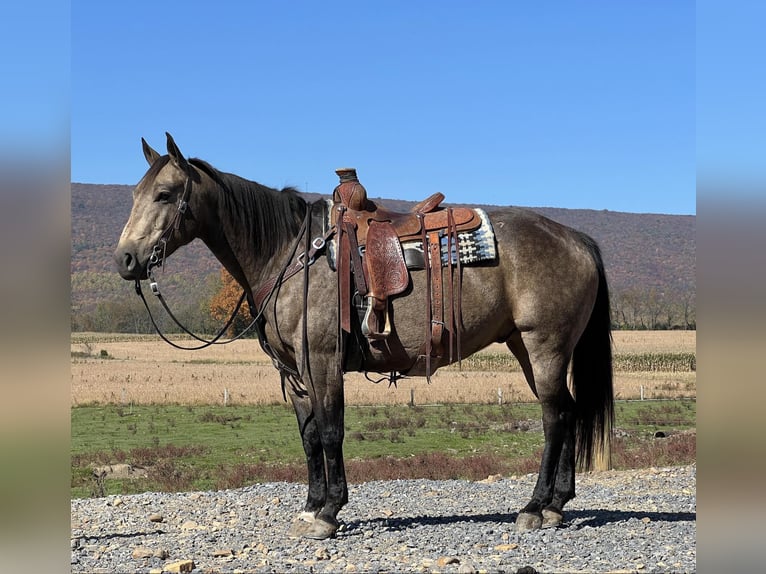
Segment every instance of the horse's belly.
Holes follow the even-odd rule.
[[[514,328],[504,291],[501,275],[496,268],[477,269],[464,269],[461,303],[457,301],[458,291],[457,281],[450,292],[444,284],[441,308],[436,307],[431,299],[430,311],[425,293],[424,274],[412,273],[412,289],[404,296],[391,298],[389,302],[392,331],[386,339],[368,341],[364,369],[373,372],[384,372],[398,371],[410,376],[424,376],[435,371],[440,367],[456,362],[493,343],[506,340]],[[430,361],[425,360],[428,339],[432,349]],[[435,341],[432,336],[440,327],[442,334],[440,342]],[[460,345],[460,358],[458,354],[458,338]]]

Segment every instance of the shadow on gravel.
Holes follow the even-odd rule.
[[[471,524],[480,523],[492,523],[511,524],[515,521],[517,513],[507,514],[493,513],[489,514],[434,516],[394,517],[344,522],[346,526],[343,534],[348,535],[358,534],[368,528],[383,527],[389,530],[404,530],[432,525],[449,525],[463,523]],[[640,520],[648,518],[650,523],[661,522],[696,522],[696,512],[651,512],[629,511],[599,510],[574,510],[565,512],[565,521],[561,528],[568,528],[579,529],[585,527],[596,527],[614,523],[625,522],[633,519]]]
[[[565,511],[566,525],[576,521],[575,528],[590,527],[597,527],[612,523],[627,521],[631,519],[641,520],[646,518],[650,519],[650,523],[657,522],[696,522],[696,512],[653,512],[631,511],[597,510],[573,510],[571,511]]]

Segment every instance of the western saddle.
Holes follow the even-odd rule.
[[[444,343],[445,327],[449,335],[449,361],[453,362],[453,346],[460,360],[461,275],[459,233],[477,229],[482,224],[479,215],[472,209],[460,207],[446,208],[440,205],[444,198],[443,193],[436,193],[415,205],[408,213],[391,211],[371,201],[352,167],[335,170],[341,181],[333,193],[332,222],[336,229],[336,236],[341,328],[350,334],[352,301],[351,280],[352,274],[357,294],[366,298],[367,309],[361,325],[363,335],[370,341],[386,340],[391,332],[390,299],[404,292],[410,285],[409,269],[424,269],[426,280],[425,320],[426,332],[420,355],[425,356],[426,373],[430,374],[430,357],[444,357]],[[447,291],[445,300],[442,266],[447,266]],[[420,248],[403,251],[403,244],[416,244]],[[445,326],[445,303],[447,307]],[[457,271],[453,276],[453,265]]]

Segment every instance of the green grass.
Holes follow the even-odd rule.
[[[635,434],[641,436],[648,436],[659,430],[673,431],[686,430],[696,427],[696,400],[661,400],[659,401],[620,401],[616,403],[615,411],[617,426],[631,431]]]
[[[305,480],[304,456],[294,415],[288,405],[264,406],[79,406],[71,409],[72,497],[160,490],[175,491],[234,487],[265,480]],[[412,477],[483,478],[492,473],[535,472],[544,441],[538,425],[530,425],[541,418],[538,403],[510,405],[474,405],[347,407],[344,451],[350,481]],[[696,403],[691,401],[618,402],[617,427],[626,429],[638,441],[618,443],[624,464],[653,464],[678,454],[673,451],[643,453],[656,447],[642,443],[657,430],[672,432],[695,427]],[[149,477],[129,480],[95,480],[92,467],[115,463],[128,463],[149,468]]]
[[[613,357],[613,367],[616,372],[696,372],[696,354],[687,352],[673,353],[644,352],[642,353],[616,353]],[[470,356],[462,360],[462,366],[451,365],[443,369],[453,371],[460,369],[478,371],[520,372],[521,368],[516,358],[511,353],[481,352]]]

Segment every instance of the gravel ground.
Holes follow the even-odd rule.
[[[696,465],[681,467],[578,474],[578,496],[567,505],[563,527],[517,534],[513,520],[530,495],[537,475],[493,477],[481,482],[412,480],[382,481],[351,485],[349,503],[338,516],[343,524],[336,538],[323,542],[288,539],[285,533],[305,501],[305,484],[266,483],[235,490],[173,494],[151,493],[71,501],[71,566],[74,573],[198,572],[203,573],[270,572],[645,572],[696,572]]]

